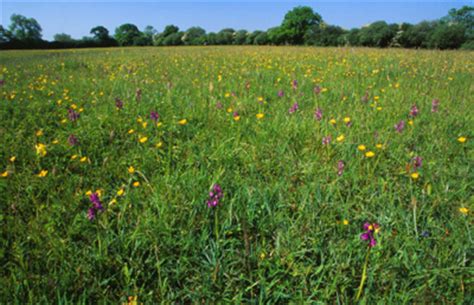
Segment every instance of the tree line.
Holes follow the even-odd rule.
[[[159,32],[151,26],[147,26],[141,32],[136,25],[128,23],[123,24],[116,28],[113,36],[104,26],[96,26],[89,31],[92,36],[87,36],[80,39],[73,39],[70,35],[63,33],[56,34],[53,41],[46,41],[42,39],[42,28],[34,18],[28,18],[17,14],[11,15],[11,22],[8,28],[0,27],[0,49],[7,49],[106,47],[119,46],[168,46],[191,45],[301,45],[324,46],[347,46],[420,48],[443,49],[474,49],[474,7],[466,6],[459,9],[451,9],[445,17],[432,21],[423,21],[417,24],[404,23],[398,24],[389,24],[384,21],[376,21],[364,27],[347,30],[335,25],[330,25],[324,22],[321,16],[310,7],[304,6],[298,6],[291,10],[285,15],[281,25],[271,28],[266,31],[258,31],[235,30],[231,28],[225,28],[218,32],[206,32],[202,27],[192,27],[184,31],[173,25],[166,26],[163,31]]]

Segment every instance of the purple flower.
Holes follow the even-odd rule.
[[[123,102],[120,98],[116,97],[118,98],[115,98],[115,105],[117,108],[117,109],[121,110],[123,107]]]
[[[293,80],[292,83],[292,89],[295,90],[298,88],[298,81],[297,80]]]
[[[413,158],[413,167],[415,171],[422,166],[422,158],[419,156],[417,156]]]
[[[0,86],[3,86],[5,84],[5,80],[3,79],[1,79],[0,82]]]
[[[80,115],[79,113],[74,110],[75,109],[70,108],[69,110],[68,108],[68,116],[69,120],[73,122],[77,120],[78,118],[79,120]]]
[[[431,112],[434,113],[438,112],[439,103],[439,99],[433,99],[432,101],[432,105]]]
[[[68,141],[69,145],[74,146],[78,144],[79,142],[77,138],[72,134],[68,137]]]
[[[381,229],[380,228],[379,224],[375,223],[370,223],[366,222],[365,224],[364,222],[363,229],[366,231],[360,235],[360,238],[365,241],[368,241],[369,243],[369,247],[372,247],[376,245],[376,240],[374,236],[375,233],[379,233],[377,232]]]
[[[404,130],[405,126],[405,121],[401,120],[400,122],[394,125],[394,127],[398,133],[400,133]]]
[[[344,161],[340,160],[339,160],[337,164],[337,170],[338,170],[337,172],[338,176],[341,176],[343,173],[345,166],[345,165]]]
[[[159,115],[156,111],[151,111],[150,113],[150,117],[153,121],[157,122],[158,121],[160,116]]]
[[[283,97],[284,95],[284,91],[283,90],[279,90],[278,93],[278,97]]]
[[[419,111],[416,105],[413,105],[411,108],[410,112],[410,116],[412,117],[416,117],[419,113]]]
[[[233,115],[234,118],[239,117],[239,114],[236,110],[235,112],[234,110]]]
[[[327,137],[323,137],[322,141],[322,145],[329,145],[332,139],[331,136],[325,136]]]
[[[219,100],[216,104],[216,108],[218,109],[222,109],[223,107],[223,105]]]
[[[321,91],[321,87],[318,85],[316,85],[313,90],[313,92],[317,95],[319,95]]]
[[[93,206],[89,208],[88,211],[87,215],[88,219],[92,221],[95,217],[98,211],[102,211],[103,209],[103,207],[100,201],[99,195],[96,193],[92,193],[89,197],[90,202],[91,200],[92,205]]]
[[[291,114],[295,112],[299,109],[299,106],[297,102],[296,102],[291,106],[293,107],[290,107],[288,112]]]
[[[142,94],[142,90],[139,88],[137,88],[135,95],[136,100],[137,102],[141,101]]]
[[[315,111],[314,116],[316,120],[321,121],[323,116],[322,110],[318,107]]]
[[[211,191],[209,193],[209,198],[207,202],[208,207],[216,207],[219,203],[220,199],[223,197],[223,193],[221,188],[219,184],[214,184]]]

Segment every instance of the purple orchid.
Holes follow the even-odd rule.
[[[323,116],[322,110],[318,107],[315,111],[314,116],[315,119],[319,121],[321,121]]]
[[[366,222],[365,224],[364,222],[363,229],[366,231],[360,235],[360,238],[365,241],[368,241],[369,243],[369,247],[373,247],[375,246],[377,242],[374,236],[374,235],[376,232],[377,234],[380,229],[380,225],[376,223],[370,223]]]
[[[400,133],[404,130],[405,126],[405,121],[401,120],[400,122],[394,125],[394,127],[398,133]]]
[[[208,207],[216,207],[219,203],[220,199],[222,199],[223,195],[222,189],[221,188],[219,184],[214,184],[211,191],[209,193],[209,199],[207,202]]]

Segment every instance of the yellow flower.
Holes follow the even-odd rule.
[[[379,106],[380,107],[375,108],[379,111],[381,111],[383,108]]]
[[[345,136],[343,135],[341,135],[337,137],[336,140],[338,142],[343,142],[345,138]]]
[[[262,113],[258,113],[257,115],[256,113],[256,118],[259,119],[260,119],[264,118],[264,114]]]
[[[418,172],[414,172],[410,175],[411,177],[411,178],[415,180],[419,178],[419,173]]]
[[[343,120],[345,124],[346,122],[346,124],[350,122],[351,122],[351,118],[350,117],[345,117]]]
[[[134,129],[130,129],[128,132],[128,134],[132,134],[136,131]]]
[[[123,196],[125,192],[123,188],[122,188],[118,190],[117,193],[118,196]]]
[[[140,186],[140,182],[139,181],[135,181],[133,184],[134,187],[139,187]]]
[[[72,157],[71,155],[71,160],[75,160],[78,156],[79,155],[73,155]]]
[[[38,136],[38,137],[43,135],[43,131],[42,130],[38,130],[37,132],[36,130],[36,136]]]
[[[83,156],[80,160],[81,163],[83,163],[88,161],[88,158],[84,156],[84,158]]]
[[[109,202],[109,206],[112,206],[116,204],[117,202],[117,201],[115,198],[113,199]]]
[[[234,110],[230,107],[228,108],[227,109],[228,114],[229,113],[233,111]]]
[[[260,259],[263,260],[266,258],[266,255],[263,251],[260,255]]]
[[[230,93],[228,92],[226,92],[225,95],[226,98],[230,97]]]
[[[164,145],[163,144],[161,141],[159,142],[155,145],[156,148],[160,148]]]
[[[64,119],[60,121],[63,125],[64,124],[67,122],[67,119]]]
[[[349,223],[350,222],[346,219],[344,219],[343,222],[344,225],[348,225]]]
[[[369,151],[365,153],[365,155],[367,158],[371,158],[375,156],[375,153],[371,151]]]
[[[469,211],[469,209],[464,207],[461,207],[460,209],[459,207],[459,211],[464,214],[467,215]]]
[[[59,142],[59,140],[55,139],[52,141],[52,144],[58,144]]]
[[[47,154],[46,145],[41,143],[39,143],[34,147],[36,147],[36,151],[37,155],[41,155],[39,156],[43,157]]]
[[[377,150],[378,149],[382,149],[383,148],[383,144],[379,144],[381,143],[377,144],[376,145]]]
[[[38,173],[38,177],[44,177],[48,174],[48,170],[41,170],[39,174]]]
[[[467,138],[462,136],[458,138],[457,141],[461,143],[465,143],[467,140]]]
[[[155,125],[158,127],[162,126],[164,124],[161,122],[159,122]]]
[[[147,122],[143,122],[142,125],[143,128],[145,129],[147,127],[148,123]]]
[[[239,121],[240,120],[240,116],[236,115],[238,116],[235,116],[233,117],[234,121]]]
[[[143,143],[147,142],[148,138],[149,137],[144,136],[144,137],[139,138],[139,142],[142,143]]]
[[[179,121],[178,120],[179,125],[186,125],[188,121],[186,120],[188,119],[183,119]]]
[[[135,168],[132,166],[131,165],[128,169],[128,173],[133,174],[135,173]]]
[[[330,124],[335,125],[337,121],[335,119],[331,119],[329,122]]]
[[[358,148],[359,151],[365,151],[366,150],[366,146],[364,145],[359,145]]]
[[[16,158],[16,156],[12,156],[9,160],[11,162],[15,162]]]
[[[413,120],[409,120],[408,123],[408,124],[412,126],[414,124]]]
[[[92,195],[92,191],[90,190],[89,190],[85,193],[87,195],[85,196],[89,196]]]
[[[4,171],[3,174],[2,172],[0,176],[3,177],[8,177],[9,174],[8,171]]]
[[[261,102],[265,101],[264,100],[264,99],[261,95],[259,98],[258,96],[258,101]]]

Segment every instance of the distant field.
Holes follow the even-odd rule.
[[[144,304],[173,303],[351,304],[360,301],[367,304],[472,304],[474,283],[473,248],[474,175],[473,171],[474,81],[474,53],[384,49],[281,47],[196,47],[156,48],[151,47],[52,51],[0,51],[0,199],[1,205],[0,304],[51,303],[117,304],[137,301]]]

